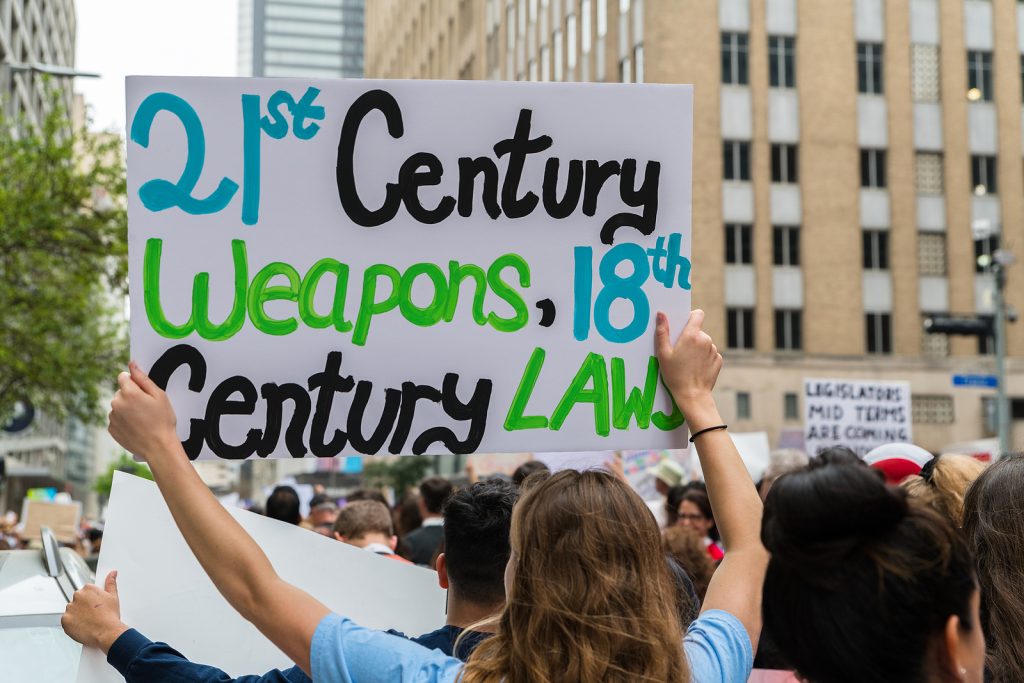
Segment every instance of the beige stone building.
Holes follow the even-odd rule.
[[[1009,269],[1008,303],[1024,311],[1024,99],[1024,4],[1006,0],[371,0],[366,7],[366,76],[372,78],[407,78],[694,83],[694,305],[708,310],[708,331],[726,348],[727,367],[720,382],[720,403],[732,428],[767,431],[774,445],[799,441],[803,418],[801,393],[805,376],[905,380],[912,386],[915,442],[935,451],[951,443],[994,436],[992,390],[953,387],[952,375],[993,373],[992,340],[924,334],[923,316],[934,313],[983,314],[993,311],[993,277],[976,260],[999,246],[1016,252],[1018,263]],[[1024,322],[1009,326],[1009,383],[1017,449],[1024,444]]]

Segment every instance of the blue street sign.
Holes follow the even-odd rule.
[[[996,388],[998,385],[997,377],[993,375],[985,375],[968,374],[964,375],[953,375],[953,385],[960,387],[987,388]]]

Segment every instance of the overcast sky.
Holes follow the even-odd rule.
[[[125,119],[124,78],[128,75],[165,75],[234,76],[236,70],[237,0],[76,0],[78,24],[76,68],[80,71],[100,73],[100,79],[76,78],[76,90],[82,93],[92,109],[93,127],[97,129],[114,129],[123,132]]]

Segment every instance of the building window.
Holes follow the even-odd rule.
[[[778,266],[798,266],[800,262],[799,236],[800,232],[798,226],[773,226],[773,265]]]
[[[996,157],[985,155],[971,155],[972,175],[972,190],[974,194],[980,196],[988,194],[994,194],[998,192],[996,166]]]
[[[732,349],[754,349],[754,309],[742,308],[727,308],[727,346]]]
[[[783,395],[784,403],[784,419],[788,421],[799,420],[799,402],[798,395],[792,392],[788,392]]]
[[[918,236],[918,268],[920,276],[946,276],[946,239],[943,233],[927,233],[921,232]]]
[[[892,350],[891,329],[891,313],[867,313],[866,318],[866,342],[867,352],[873,354],[890,354]]]
[[[752,264],[752,226],[747,224],[725,224],[725,261],[729,264]]]
[[[922,354],[928,357],[945,357],[949,355],[949,335],[942,333],[932,333],[924,332],[922,335]]]
[[[911,395],[912,422],[916,424],[953,424],[955,419],[954,412],[954,404],[952,396],[946,395]]]
[[[791,88],[796,87],[795,78],[795,38],[783,36],[769,36],[769,65],[770,87]]]
[[[782,351],[794,351],[802,349],[802,310],[775,310],[775,349]]]
[[[725,141],[723,146],[724,150],[724,180],[749,181],[750,177],[749,143],[744,141]]]
[[[751,403],[751,398],[749,392],[737,392],[736,396],[737,402],[737,419],[742,420],[748,420],[752,418]]]
[[[577,40],[577,29],[575,13],[566,15],[565,23],[567,68],[570,70],[570,81],[574,76],[573,70],[576,68],[578,47]]]
[[[991,101],[993,97],[992,78],[992,56],[990,52],[984,51],[968,51],[967,56],[968,82],[968,99],[972,101]]]
[[[861,186],[865,188],[882,188],[886,187],[886,151],[879,149],[861,149],[860,156]]]
[[[931,153],[916,153],[915,158],[915,184],[917,193],[923,195],[941,195],[943,191],[943,154]]]
[[[911,46],[912,54],[912,99],[916,102],[940,102],[940,72],[939,47],[935,45],[915,44]]]
[[[887,270],[889,266],[889,232],[884,230],[864,230],[862,234],[863,254],[863,266],[865,270]]]
[[[978,351],[978,355],[995,355],[995,338],[991,335],[981,335],[977,337]]]
[[[1000,246],[1000,239],[998,234],[993,234],[982,238],[974,240],[975,268],[975,273],[984,273],[991,272],[991,258],[995,252]],[[989,264],[982,265],[982,257],[988,257]]]
[[[884,93],[883,82],[883,45],[879,43],[857,43],[858,78],[858,92],[868,94],[880,94]]]
[[[798,158],[796,145],[788,144],[771,144],[771,178],[773,183],[798,183]]]
[[[748,84],[748,37],[746,33],[722,32],[721,40],[722,82],[725,84],[744,85]]]
[[[553,61],[554,81],[561,82],[564,76],[563,67],[563,35],[561,29],[554,31],[552,38],[553,52]]]

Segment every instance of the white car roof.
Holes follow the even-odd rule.
[[[55,578],[48,575],[44,562],[42,552],[37,550],[0,551],[0,618],[6,617],[55,614],[62,614],[66,608],[67,600],[62,589]]]

